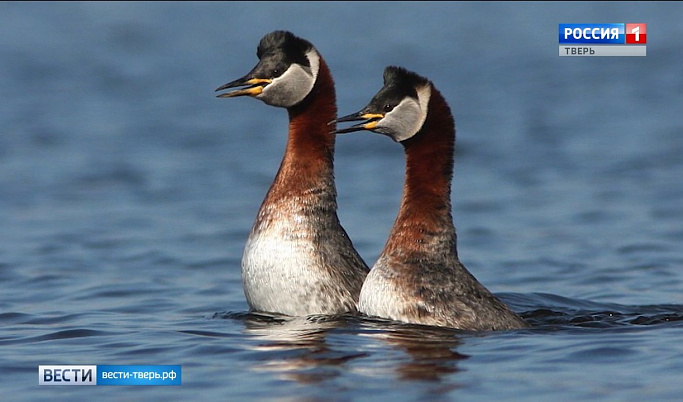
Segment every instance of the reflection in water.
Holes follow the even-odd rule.
[[[392,323],[381,320],[368,318],[363,320],[362,325],[370,331],[365,331],[363,335],[376,339],[380,339],[396,350],[403,352],[396,363],[394,369],[399,378],[403,380],[413,380],[434,382],[442,380],[446,376],[460,371],[456,363],[469,357],[454,350],[462,343],[458,337],[464,332],[450,329],[416,325]],[[454,384],[437,390],[441,392],[446,392],[458,387]]]
[[[405,382],[415,386],[421,395],[433,399],[448,397],[449,393],[463,386],[459,381],[460,362],[470,357],[457,351],[472,334],[452,329],[397,323],[393,321],[352,315],[295,317],[248,313],[215,314],[215,318],[236,319],[242,323],[246,341],[241,344],[242,348],[258,352],[250,360],[251,370],[272,374],[279,379],[304,384],[320,384],[331,380],[353,385],[344,379],[355,373],[368,382],[364,385],[373,388],[392,381]],[[586,329],[627,330],[649,325],[679,326],[683,321],[683,307],[678,305],[630,306],[592,302],[543,294],[533,294],[521,299],[519,305],[527,309],[523,316],[533,324],[533,328],[519,332],[528,333],[543,333],[547,331],[582,331]],[[499,332],[476,336],[498,336]],[[347,385],[336,384],[343,389]]]
[[[460,371],[456,363],[468,357],[454,350],[462,343],[458,337],[462,332],[450,329],[396,323],[386,320],[347,315],[343,316],[324,316],[290,317],[274,315],[249,313],[245,314],[230,314],[222,317],[242,320],[244,324],[244,333],[258,341],[244,346],[249,349],[266,352],[266,356],[252,366],[254,370],[280,373],[280,378],[306,384],[314,384],[337,377],[345,371],[365,372],[369,376],[395,376],[401,380],[440,382],[447,376]],[[353,347],[344,343],[344,334],[352,334],[367,338],[359,344],[355,341]],[[394,353],[372,353],[373,346],[371,340],[381,341],[383,350],[387,344]],[[451,381],[442,387],[432,388],[431,392],[443,394],[459,386]],[[378,370],[378,366],[387,367],[388,371]],[[366,367],[371,367],[373,372],[367,372]]]
[[[364,366],[372,367],[374,372],[366,374],[372,376],[389,374],[402,380],[440,382],[444,377],[460,371],[456,363],[468,357],[454,350],[460,345],[459,331],[425,326],[400,324],[389,321],[355,316],[326,316],[286,317],[251,313],[242,317],[245,325],[244,332],[260,341],[248,348],[268,352],[268,358],[252,366],[256,370],[281,373],[281,378],[305,384],[315,384],[338,376],[345,371],[365,371]],[[349,332],[378,341],[397,353],[375,354],[367,350],[372,347],[371,342],[364,342],[352,348],[342,343],[343,336],[331,341],[331,336],[336,333]],[[440,395],[458,387],[454,382],[430,390]],[[378,370],[378,363],[388,368],[389,373]]]
[[[293,380],[303,384],[314,384],[337,376],[341,373],[339,367],[352,360],[365,356],[365,354],[342,348],[335,350],[326,342],[326,337],[330,331],[347,326],[347,322],[343,316],[322,316],[292,317],[274,316],[259,314],[250,314],[245,317],[245,334],[253,336],[263,341],[252,348],[256,350],[271,352],[268,359],[259,364],[254,364],[253,369],[258,370],[281,373],[283,379]]]

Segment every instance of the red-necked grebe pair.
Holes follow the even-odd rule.
[[[242,261],[243,288],[251,310],[297,316],[315,314],[338,314],[358,311],[364,314],[410,323],[474,330],[503,330],[529,326],[478,281],[459,260],[450,199],[454,156],[455,134],[454,120],[447,102],[431,81],[403,68],[390,66],[384,71],[384,86],[361,111],[338,119],[334,83],[327,64],[311,43],[286,31],[275,31],[264,36],[257,47],[258,64],[245,76],[220,87],[216,91],[239,87],[218,97],[251,96],[273,106],[286,108],[289,115],[289,134],[285,154],[277,174],[261,206],[246,244]],[[360,257],[338,219],[333,164],[335,137],[338,133],[367,130],[388,136],[403,146],[406,157],[406,175],[400,209],[383,251],[371,271]],[[357,125],[337,130],[332,122],[360,121]]]

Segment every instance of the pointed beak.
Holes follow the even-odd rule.
[[[273,81],[271,79],[251,78],[247,76],[241,78],[228,83],[216,89],[216,92],[231,88],[240,87],[247,87],[245,88],[239,89],[217,95],[217,97],[224,98],[243,96],[250,96],[255,97],[262,93],[265,87]]]
[[[340,134],[354,132],[364,130],[373,130],[377,125],[377,123],[385,116],[382,114],[377,114],[365,113],[361,111],[356,113],[341,117],[335,120],[336,123],[343,122],[357,121],[364,120],[363,122],[359,123],[343,129],[338,129],[333,132],[336,134]]]

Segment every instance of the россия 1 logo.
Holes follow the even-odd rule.
[[[559,56],[646,56],[647,30],[647,23],[613,23],[587,24],[559,24]]]
[[[627,23],[626,26],[626,44],[647,44],[647,27],[645,23],[639,23],[641,24],[633,23]]]

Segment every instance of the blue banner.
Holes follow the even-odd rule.
[[[181,378],[181,365],[97,365],[97,385],[182,385]]]
[[[626,44],[625,23],[604,23],[602,24],[559,24],[559,44]]]

